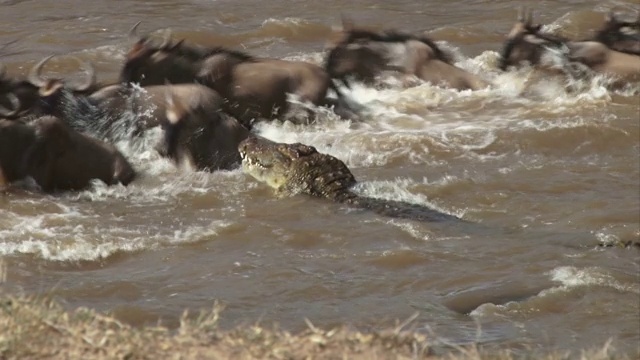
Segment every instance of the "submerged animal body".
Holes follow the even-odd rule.
[[[424,36],[416,36],[395,31],[375,32],[356,28],[349,22],[343,20],[343,30],[327,56],[325,68],[331,77],[341,81],[347,86],[349,76],[369,84],[375,81],[375,77],[386,71],[398,72],[406,77],[415,77],[434,84],[461,90],[471,89],[476,90],[486,88],[489,84],[476,75],[455,66],[450,56],[441,49],[430,39]]]
[[[330,155],[318,152],[314,147],[298,143],[293,144],[277,143],[254,135],[241,142],[239,148],[243,171],[258,180],[265,183],[274,188],[281,195],[289,195],[304,194],[327,199],[358,208],[370,210],[385,216],[423,221],[465,221],[457,217],[452,216],[418,204],[360,196],[351,190],[357,181],[344,162]]]
[[[46,192],[83,189],[89,185],[91,180],[98,179],[109,185],[121,183],[127,185],[136,178],[136,172],[126,158],[112,145],[86,135],[76,132],[60,119],[50,116],[45,116],[34,121],[32,125],[35,130],[36,139],[25,155],[25,163],[27,167],[27,172],[41,187]]]
[[[136,178],[136,172],[128,161],[114,146],[84,134],[78,133],[61,120],[51,116],[45,116],[26,123],[20,120],[0,120],[0,171],[2,175],[1,182],[6,184],[31,176],[44,192],[50,192],[72,190],[80,190],[89,186],[91,181],[95,179],[100,180],[109,185],[120,183],[127,185]]]

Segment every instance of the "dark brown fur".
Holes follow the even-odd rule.
[[[127,185],[135,178],[136,174],[133,168],[120,152],[111,145],[72,130],[62,121],[54,117],[47,116],[29,122],[0,120],[0,172],[3,176],[2,182],[9,183],[31,176],[44,192],[49,192],[85,189],[93,179],[98,179],[109,185],[120,183]]]
[[[25,155],[24,162],[27,174],[33,178],[43,191],[48,192],[85,189],[94,178],[100,180],[109,185],[120,183],[127,186],[136,176],[134,169],[127,160],[114,146],[73,130],[61,120],[54,117],[47,116],[35,120],[32,125],[35,130],[36,139]]]
[[[11,121],[4,119],[0,119],[0,187],[22,179],[27,176],[26,170],[23,164],[23,158],[30,146],[34,143],[36,138],[34,128],[19,121]]]

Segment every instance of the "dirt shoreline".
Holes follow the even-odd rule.
[[[415,331],[405,330],[407,321],[395,328],[365,333],[345,326],[329,330],[319,329],[309,322],[307,330],[294,334],[275,328],[268,328],[257,325],[243,326],[228,330],[219,329],[218,320],[221,315],[222,306],[216,306],[210,311],[194,316],[183,315],[178,329],[173,330],[160,326],[137,328],[127,325],[108,315],[84,308],[66,312],[59,304],[47,299],[31,297],[0,296],[0,359],[506,359],[530,358],[535,359],[634,359],[639,354],[619,354],[607,345],[577,353],[567,352],[516,354],[506,350],[484,350],[478,347],[458,348],[444,353],[434,350],[428,337]]]

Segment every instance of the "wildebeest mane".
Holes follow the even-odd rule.
[[[353,29],[348,31],[347,35],[341,43],[346,44],[363,40],[367,41],[386,42],[398,42],[400,43],[410,41],[418,41],[423,43],[430,47],[434,52],[436,58],[449,64],[453,64],[453,60],[451,56],[440,48],[434,41],[427,37],[423,36],[418,36],[394,30],[388,30],[380,33],[363,29]]]
[[[244,52],[227,48],[222,46],[208,47],[185,45],[182,41],[171,48],[171,52],[175,54],[189,59],[195,61],[199,61],[204,60],[211,56],[223,54],[236,58],[244,62],[248,62],[255,61],[255,57]]]
[[[212,48],[207,51],[207,57],[221,54],[225,54],[239,59],[243,61],[248,62],[255,61],[256,59],[254,56],[238,50],[235,50],[220,46],[215,46],[217,47]]]
[[[549,42],[557,46],[561,46],[565,44],[571,40],[561,35],[557,35],[548,33],[538,32],[536,32],[532,34],[539,38]]]

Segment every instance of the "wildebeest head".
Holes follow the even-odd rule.
[[[347,77],[352,75],[355,79],[368,83],[372,82],[376,74],[383,70],[388,60],[380,53],[368,47],[366,41],[355,41],[350,43],[342,43],[332,49],[327,56],[325,63],[325,69],[331,78],[340,80],[348,87]]]
[[[160,85],[166,82],[177,83],[181,83],[192,82],[195,76],[194,63],[185,57],[180,56],[176,51],[180,46],[182,42],[171,44],[170,38],[166,38],[164,42],[159,46],[155,46],[148,42],[147,38],[142,38],[136,42],[128,53],[124,64],[120,74],[120,82],[125,83],[138,83],[142,86],[155,85]]]
[[[499,68],[504,71],[510,66],[516,66],[526,62],[534,66],[539,63],[545,51],[549,48],[559,48],[563,46],[567,39],[541,32],[542,24],[533,25],[532,12],[530,11],[525,15],[524,9],[520,9],[517,20],[509,34],[502,50],[499,63]]]
[[[638,55],[640,55],[640,13],[635,21],[631,22],[618,19],[613,11],[610,11],[605,18],[605,22],[603,26],[594,37],[594,40],[602,43],[611,49],[622,52]]]
[[[27,78],[29,82],[38,89],[37,91],[41,101],[40,105],[41,109],[44,113],[57,115],[61,97],[64,89],[76,93],[90,93],[96,89],[96,75],[94,67],[90,62],[81,60],[76,58],[79,62],[83,64],[87,72],[84,80],[74,83],[61,78],[54,77],[52,78],[44,77],[42,74],[43,66],[54,56],[52,55],[43,59],[31,68]]]

